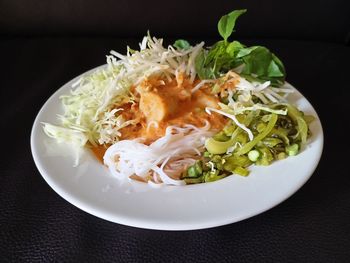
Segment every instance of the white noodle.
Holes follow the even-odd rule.
[[[190,125],[185,125],[184,127],[172,126],[167,127],[165,135],[149,145],[142,144],[141,139],[133,140],[124,140],[117,142],[108,148],[104,156],[104,162],[110,170],[111,174],[121,179],[130,177],[132,175],[136,175],[147,180],[150,172],[154,171],[158,175],[164,184],[179,185],[185,184],[183,181],[171,178],[164,170],[169,171],[169,174],[173,174],[187,165],[197,158],[204,149],[204,144],[206,139],[213,135],[209,130],[210,126],[206,123],[204,127],[200,128]],[[153,180],[157,183],[156,179]]]

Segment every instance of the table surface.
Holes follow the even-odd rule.
[[[288,75],[287,80],[305,95],[318,112],[323,125],[325,136],[324,150],[320,163],[310,180],[294,195],[273,209],[249,219],[237,223],[210,229],[191,231],[152,231],[125,226],[105,221],[84,212],[64,200],[47,185],[36,168],[30,152],[30,132],[35,116],[49,96],[70,79],[89,69],[104,63],[105,55],[112,49],[123,52],[127,44],[136,47],[136,39],[98,38],[38,38],[1,38],[0,43],[1,75],[1,121],[2,155],[0,169],[0,257],[2,262],[46,262],[50,261],[67,262],[73,261],[102,262],[230,262],[234,261],[295,262],[348,262],[350,255],[350,174],[346,166],[348,157],[346,153],[349,142],[346,133],[349,119],[348,112],[350,48],[342,44],[291,40],[249,40],[241,42],[265,44],[284,61]]]

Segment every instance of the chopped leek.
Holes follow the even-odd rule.
[[[289,156],[294,156],[298,154],[299,149],[299,145],[297,144],[293,144],[291,145],[286,147],[286,151]]]
[[[250,159],[252,162],[256,162],[258,159],[260,155],[259,151],[255,150],[251,150],[248,154],[249,161]]]

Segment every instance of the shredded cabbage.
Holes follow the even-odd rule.
[[[76,155],[74,166],[77,166],[79,162],[80,152],[81,148],[85,145],[87,141],[87,137],[85,135],[82,131],[70,129],[58,126],[53,125],[48,123],[43,123],[44,125],[44,131],[49,137],[54,138],[56,139],[58,143],[66,142],[67,143],[71,144],[75,150],[75,157]]]
[[[61,96],[64,112],[63,114],[58,116],[61,125],[50,125],[44,123],[44,132],[51,131],[48,135],[60,141],[67,141],[71,133],[75,131],[79,131],[80,136],[84,137],[84,141],[89,143],[95,146],[99,144],[112,144],[118,141],[121,134],[119,130],[124,127],[137,124],[138,120],[124,120],[120,114],[119,106],[124,103],[133,101],[133,95],[129,92],[131,87],[138,84],[144,79],[152,75],[162,75],[170,80],[174,77],[180,82],[181,74],[185,74],[189,76],[192,83],[196,76],[196,72],[194,64],[194,60],[198,53],[204,45],[204,41],[186,50],[179,50],[170,45],[167,49],[163,45],[163,40],[152,37],[149,35],[145,36],[140,44],[140,51],[131,50],[128,46],[127,55],[123,55],[115,51],[111,51],[111,55],[107,57],[107,66],[84,76],[72,85],[72,89],[69,95]],[[207,82],[203,80],[203,84]]]
[[[64,113],[58,117],[62,125],[48,126],[50,125],[44,122],[44,132],[51,131],[50,137],[54,138],[61,141],[66,141],[73,132],[79,132],[80,136],[84,137],[84,141],[95,145],[100,141],[114,141],[117,134],[113,129],[115,124],[111,130],[111,122],[117,123],[115,119],[111,116],[117,112],[113,108],[121,102],[131,100],[128,94],[128,90],[131,84],[131,80],[121,79],[122,66],[117,64],[112,58],[108,57],[107,61],[108,63],[107,67],[97,70],[91,74],[82,77],[78,82],[74,83],[70,94],[66,95],[60,97],[63,105]],[[81,143],[80,147],[85,145]],[[108,139],[106,135],[109,134]]]

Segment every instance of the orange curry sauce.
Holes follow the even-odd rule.
[[[120,130],[121,134],[121,140],[127,139],[144,138],[146,144],[150,144],[159,138],[164,136],[166,128],[170,125],[182,126],[186,124],[191,124],[198,127],[204,126],[207,120],[213,130],[219,130],[223,128],[227,122],[223,116],[215,113],[209,114],[204,111],[206,107],[218,108],[219,99],[217,95],[211,94],[211,90],[208,85],[204,85],[198,90],[193,93],[191,91],[200,81],[196,80],[192,84],[188,79],[183,78],[179,81],[175,79],[169,81],[152,77],[151,79],[146,79],[137,86],[131,89],[136,98],[136,102],[132,103],[127,103],[117,108],[123,108],[122,115],[125,120],[135,119],[139,120],[138,124],[126,126]],[[107,147],[103,145],[97,147],[93,147],[92,151],[101,162]]]

